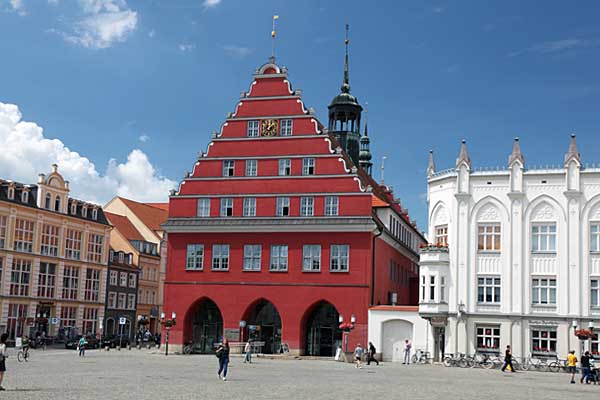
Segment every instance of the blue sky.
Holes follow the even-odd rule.
[[[97,201],[105,201],[117,193],[145,200],[157,199],[192,166],[198,151],[206,148],[211,132],[219,128],[227,112],[233,111],[240,92],[248,89],[253,70],[270,56],[271,15],[278,14],[277,61],[288,67],[293,87],[302,89],[305,104],[316,109],[320,120],[326,124],[326,106],[339,89],[342,77],[344,23],[350,23],[350,79],[352,91],[369,110],[369,125],[377,179],[381,156],[387,154],[386,179],[423,230],[426,216],[425,177],[428,150],[434,148],[437,168],[453,167],[461,139],[466,137],[474,166],[505,165],[515,136],[519,136],[527,164],[558,164],[567,150],[570,133],[575,131],[584,162],[598,162],[600,107],[600,3],[595,1],[562,2],[484,1],[341,1],[125,0],[0,0],[0,103],[18,106],[4,111],[4,139],[0,109],[0,146],[20,146],[7,137],[19,130],[26,149],[0,155],[1,177],[33,181],[40,170],[48,170],[52,156],[59,158],[73,184],[74,192]],[[51,149],[40,154],[31,149],[29,135],[61,141],[43,142]],[[16,127],[14,121],[19,119],[37,124]]]

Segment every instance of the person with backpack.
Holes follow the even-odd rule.
[[[219,367],[218,374],[219,378],[226,382],[226,378],[228,370],[229,358],[230,348],[229,343],[227,338],[224,338],[222,344],[218,347],[216,351],[216,355],[219,360]]]
[[[5,333],[0,336],[0,391],[4,391],[5,389],[2,385],[3,378],[6,371],[6,365],[7,350],[6,343],[8,339],[8,335],[9,334]]]
[[[379,365],[379,361],[375,358],[376,353],[376,349],[372,342],[369,342],[369,344],[367,356],[367,365],[370,365],[371,360],[372,361]]]

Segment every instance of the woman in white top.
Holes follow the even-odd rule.
[[[3,381],[4,373],[6,370],[5,361],[7,352],[6,343],[6,342],[8,338],[8,334],[5,333],[0,336],[0,391],[6,390],[1,386]]]

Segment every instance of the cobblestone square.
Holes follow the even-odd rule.
[[[137,350],[117,352],[89,351],[85,359],[80,359],[75,351],[49,350],[44,352],[33,351],[29,363],[18,363],[14,354],[8,359],[8,371],[3,385],[8,390],[2,393],[2,399],[155,399],[233,399],[354,399],[367,396],[382,399],[493,399],[502,396],[513,399],[542,399],[591,398],[600,395],[600,386],[588,385],[569,385],[567,374],[525,372],[506,374],[493,370],[446,368],[439,366],[405,366],[394,363],[383,363],[379,366],[371,365],[359,370],[350,365],[331,361],[301,360],[271,360],[255,358],[252,365],[243,364],[241,358],[232,356],[227,383],[219,380],[216,373],[217,359],[213,356],[190,356],[170,355],[166,357],[153,351]]]

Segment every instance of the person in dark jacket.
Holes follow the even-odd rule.
[[[515,371],[514,367],[512,363],[512,355],[511,346],[509,345],[508,344],[505,351],[504,364],[501,370],[503,373],[506,369],[506,368],[510,366],[510,370],[514,373]]]
[[[370,365],[371,360],[372,361],[379,365],[379,363],[377,359],[375,357],[376,353],[376,349],[372,342],[369,342],[367,358],[367,365]]]
[[[592,377],[591,373],[590,360],[590,352],[588,351],[587,350],[581,358],[581,362],[580,360],[581,366],[582,376],[580,380],[580,383],[584,383],[589,384]]]
[[[228,369],[230,348],[228,341],[225,337],[222,343],[217,349],[216,354],[219,360],[219,367],[218,374],[219,378],[226,382],[226,378]]]

